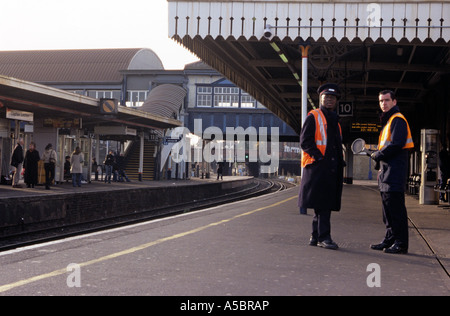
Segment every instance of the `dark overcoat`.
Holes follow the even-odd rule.
[[[33,151],[28,150],[26,153],[23,166],[25,168],[24,181],[27,184],[37,184],[38,182],[38,163],[40,159],[40,156],[38,151],[37,150],[33,150]]]
[[[376,151],[373,155],[374,160],[380,163],[380,169],[378,172],[378,181],[380,192],[404,192],[406,188],[407,176],[408,171],[409,151],[408,149],[402,149],[405,145],[408,133],[407,124],[402,118],[394,118],[391,125],[391,143],[380,151]],[[394,106],[391,110],[381,115],[381,123],[384,128],[391,117],[400,111],[398,106]]]
[[[330,111],[323,107],[321,107],[327,122],[327,146],[324,156],[318,149],[315,142],[315,137],[316,123],[313,115],[308,115],[301,132],[300,143],[301,149],[315,159],[314,163],[306,166],[303,170],[299,196],[299,207],[320,210],[326,210],[339,211],[341,207],[341,200],[343,185],[343,170],[344,164],[342,144],[342,139],[338,123],[339,117],[334,111]]]

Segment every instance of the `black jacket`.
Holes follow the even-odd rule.
[[[105,165],[109,165],[113,166],[115,162],[115,158],[114,155],[110,154],[108,154],[105,159],[104,164]]]
[[[336,112],[330,111],[323,107],[321,107],[327,122],[327,145],[325,155],[322,155],[315,143],[315,132],[316,128],[315,120],[313,115],[308,115],[303,126],[300,137],[300,145],[303,150],[316,160],[314,163],[306,166],[303,170],[299,196],[299,207],[308,208],[312,208],[320,210],[328,210],[339,211],[341,207],[341,200],[343,184],[343,168],[344,166],[341,133],[338,125],[339,118]]]
[[[17,168],[19,164],[23,163],[24,159],[24,155],[22,146],[19,144],[18,143],[14,149],[13,154],[11,160],[11,166],[13,166]]]
[[[378,184],[381,192],[404,192],[406,188],[407,175],[408,169],[408,149],[403,149],[406,143],[407,137],[407,123],[401,118],[394,118],[391,125],[391,134],[392,142],[380,151],[375,152],[373,155],[374,160],[380,163],[380,169],[378,172]],[[383,129],[392,115],[400,112],[398,106],[394,106],[390,111],[382,114],[381,119]]]
[[[40,160],[40,156],[38,151],[37,150],[33,150],[33,151],[28,150],[26,153],[25,158],[23,163],[23,167],[25,168],[24,182],[28,184],[37,184],[38,182],[38,164]]]

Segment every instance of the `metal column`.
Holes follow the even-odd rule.
[[[301,50],[302,54],[302,107],[301,118],[302,122],[301,126],[303,127],[307,114],[308,90],[308,54],[310,46],[308,45],[300,45]],[[303,168],[301,168],[301,175],[303,175]]]
[[[301,45],[300,48],[301,48],[302,56],[302,114],[301,118],[302,120],[302,128],[305,121],[307,114],[308,89],[308,54],[310,46],[308,45]]]
[[[302,129],[306,119],[307,113],[308,91],[308,54],[310,46],[308,45],[300,45],[301,50],[302,54],[302,110],[301,115],[302,125],[301,123]],[[300,214],[307,214],[307,209],[305,208],[300,207]],[[301,167],[301,176],[303,176],[303,167]],[[302,152],[302,158],[303,156],[303,150]]]

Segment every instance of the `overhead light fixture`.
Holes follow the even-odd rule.
[[[268,24],[265,29],[264,32],[264,37],[268,39],[271,39],[273,35],[272,30],[272,26],[269,24]]]

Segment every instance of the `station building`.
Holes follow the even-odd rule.
[[[155,156],[158,144],[158,136],[168,129],[182,125],[177,116],[164,110],[171,106],[163,103],[150,112],[139,108],[148,96],[152,83],[150,79],[145,86],[135,81],[133,75],[123,74],[119,71],[152,70],[151,78],[158,78],[158,74],[164,70],[161,61],[150,49],[113,49],[109,50],[14,51],[5,51],[0,53],[0,72],[2,85],[0,89],[2,153],[2,177],[9,173],[9,163],[12,148],[19,137],[24,137],[27,145],[31,140],[35,141],[41,154],[47,144],[51,143],[58,153],[57,174],[56,181],[62,181],[64,158],[72,153],[76,146],[80,146],[85,157],[84,173],[87,178],[91,166],[92,158],[96,157],[97,163],[102,164],[109,143],[115,151],[125,151],[125,142],[130,144],[129,150],[132,155],[127,161],[133,164],[128,171],[135,178],[150,180],[155,178]],[[174,91],[178,87],[168,86],[167,91]]]
[[[11,151],[18,137],[24,137],[27,143],[34,140],[41,154],[48,143],[52,143],[58,152],[57,179],[62,181],[62,169],[65,156],[69,155],[77,145],[81,147],[85,157],[94,158],[101,165],[108,149],[124,153],[126,158],[126,170],[131,179],[151,180],[167,178],[169,168],[172,178],[187,178],[191,176],[207,175],[217,167],[213,164],[172,163],[169,157],[173,144],[164,144],[172,128],[183,126],[194,132],[194,120],[203,120],[202,134],[207,127],[216,126],[225,130],[227,126],[247,128],[251,126],[277,126],[281,132],[282,150],[289,148],[289,154],[283,154],[281,169],[282,173],[299,174],[298,134],[294,130],[246,92],[228,80],[216,70],[201,62],[191,64],[180,70],[165,70],[159,57],[150,49],[94,49],[89,50],[0,51],[0,75],[4,76],[4,80],[23,84],[29,87],[35,86],[83,103],[87,102],[93,106],[88,111],[81,103],[71,105],[76,111],[63,104],[53,113],[43,110],[53,107],[34,95],[18,98],[9,95],[11,87],[6,86],[0,97],[3,112],[2,119],[3,164],[2,175],[8,175]],[[226,164],[225,175],[249,173],[248,164]],[[103,113],[100,102],[113,100],[118,113]],[[6,113],[17,109],[19,114],[30,114],[29,120],[23,121],[24,117],[12,117]],[[158,123],[149,119],[145,124],[138,123],[140,116],[158,119]],[[123,112],[130,116],[129,120],[117,119]],[[91,159],[86,159],[85,172],[87,177]],[[258,175],[258,163],[253,174]]]

